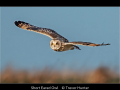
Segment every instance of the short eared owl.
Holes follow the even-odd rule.
[[[20,28],[31,31],[33,31],[38,33],[43,34],[51,38],[52,40],[50,42],[50,47],[55,51],[62,51],[73,50],[75,48],[79,50],[82,50],[77,46],[75,45],[93,46],[100,46],[111,45],[109,43],[107,44],[101,43],[103,44],[97,44],[89,42],[83,42],[79,41],[75,42],[70,42],[65,38],[53,30],[51,29],[45,28],[34,26],[28,23],[21,21],[15,21],[15,25],[19,27]]]

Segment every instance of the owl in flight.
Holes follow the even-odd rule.
[[[42,34],[43,34],[51,38],[52,40],[50,42],[50,46],[54,51],[58,51],[58,52],[62,51],[73,50],[76,48],[76,49],[81,50],[78,46],[75,45],[93,46],[100,46],[111,45],[109,43],[107,44],[101,43],[103,44],[97,44],[89,42],[75,41],[77,42],[70,42],[65,38],[53,30],[51,29],[46,28],[38,27],[22,21],[16,21],[14,22],[17,27],[27,30],[36,32]]]

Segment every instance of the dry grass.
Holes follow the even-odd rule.
[[[20,70],[16,70],[10,67],[8,67],[5,69],[0,73],[1,77],[1,83],[119,83],[119,78],[118,74],[117,74],[114,72],[105,67],[100,67],[94,70],[85,72],[83,73],[79,71],[64,71],[60,70],[62,71],[51,70],[48,68],[46,68],[42,70],[38,71],[39,70],[34,71]]]

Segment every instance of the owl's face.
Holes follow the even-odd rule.
[[[53,50],[57,50],[60,49],[61,45],[61,42],[58,40],[51,40],[50,42],[50,46]]]

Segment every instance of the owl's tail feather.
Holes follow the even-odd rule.
[[[79,50],[81,50],[78,46],[74,45],[75,48]]]

